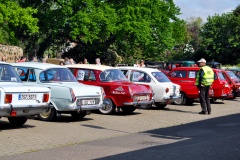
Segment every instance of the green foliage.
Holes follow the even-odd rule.
[[[8,44],[17,45],[19,40],[16,36],[16,32],[18,28],[24,29],[23,30],[23,34],[29,34],[36,33],[38,32],[38,28],[37,24],[38,20],[39,19],[33,18],[33,14],[34,14],[38,11],[35,9],[30,8],[32,7],[23,8],[16,3],[16,2],[9,0],[1,0],[0,3],[0,43]]]
[[[221,62],[223,64],[236,64],[240,62],[240,53],[239,55],[240,49],[240,17],[238,14],[237,16],[232,13],[227,13],[229,14],[217,15],[208,18],[208,22],[203,26],[202,30],[201,35],[203,39],[202,43],[202,47],[205,52],[210,58],[209,60],[213,60]]]
[[[177,44],[182,42],[185,37],[185,30],[184,26],[185,22],[176,17],[180,11],[171,0],[132,1],[94,0],[81,0],[77,1],[69,0],[58,0],[54,1],[48,0],[20,0],[12,1],[8,0],[5,4],[13,2],[16,7],[19,4],[30,17],[24,16],[20,18],[24,21],[24,27],[12,29],[12,26],[0,30],[5,37],[10,37],[11,41],[20,40],[25,47],[25,51],[32,55],[35,51],[40,58],[46,52],[55,54],[61,50],[66,43],[74,42],[78,45],[73,49],[64,53],[64,56],[72,56],[77,62],[86,57],[93,62],[96,57],[106,57],[111,46],[115,46],[113,51],[123,59],[123,63],[127,62],[132,63],[135,59],[156,60],[163,60],[168,58],[166,52],[171,50]],[[17,23],[17,17],[14,16],[10,19],[18,26],[23,25],[22,22]],[[12,14],[16,15],[12,9]],[[33,14],[35,18],[30,18]],[[36,34],[27,34],[28,32]],[[32,24],[37,24],[38,19],[38,26]],[[15,13],[21,13],[20,11]],[[1,15],[0,20],[1,23]]]

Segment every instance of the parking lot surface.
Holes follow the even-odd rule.
[[[16,157],[21,154],[38,152],[47,149],[52,149],[61,147],[74,146],[78,144],[93,143],[97,141],[102,141],[102,147],[105,147],[103,142],[107,143],[111,139],[125,136],[128,142],[128,145],[131,145],[131,140],[135,138],[131,135],[138,133],[146,133],[150,131],[172,127],[177,127],[195,122],[199,122],[228,116],[238,114],[240,113],[239,97],[234,100],[217,101],[216,104],[212,104],[212,115],[199,115],[198,112],[202,110],[199,103],[195,103],[191,106],[173,105],[168,105],[164,110],[159,110],[154,108],[150,110],[143,110],[139,109],[130,115],[125,115],[121,112],[114,115],[104,115],[97,113],[92,113],[91,115],[87,115],[82,121],[75,121],[70,115],[61,115],[56,122],[44,122],[33,118],[29,119],[25,125],[18,128],[14,128],[8,123],[7,119],[2,118],[0,122],[0,159],[14,156]],[[204,131],[195,129],[190,132],[182,131],[184,132],[178,132],[178,136],[197,135]],[[143,141],[138,144],[151,145],[157,145],[163,143],[149,140]],[[106,153],[106,156],[125,152],[128,150],[123,148],[117,152]],[[101,157],[101,155],[93,157],[82,157],[82,159],[92,159]],[[117,147],[118,144],[116,139],[116,144],[112,142],[112,148]],[[211,134],[211,131],[205,129],[204,133]],[[172,143],[176,140],[172,139],[167,142]],[[140,149],[141,147],[136,146],[136,149]],[[144,139],[144,134],[137,136],[143,136],[142,138]],[[232,125],[228,123],[224,125]],[[166,134],[164,138],[168,138]]]

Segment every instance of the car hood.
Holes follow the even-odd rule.
[[[34,86],[26,85],[22,83],[6,82],[2,82],[4,83],[0,83],[0,88],[2,88],[5,92],[10,93],[24,93],[22,92],[26,93],[37,92],[41,93],[46,92],[50,92],[50,89],[45,87]]]

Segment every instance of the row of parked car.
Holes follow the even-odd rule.
[[[81,64],[69,65],[63,66],[46,63],[29,62],[8,64],[1,61],[0,66],[0,77],[3,85],[0,88],[1,94],[0,117],[8,117],[9,121],[14,125],[23,125],[27,120],[26,116],[38,114],[39,119],[46,121],[52,121],[57,118],[57,114],[66,113],[71,114],[74,118],[79,119],[83,118],[93,110],[98,110],[103,114],[110,114],[121,110],[127,114],[131,113],[138,108],[151,108],[153,104],[158,108],[163,108],[172,103],[177,104],[192,104],[198,97],[198,92],[195,83],[195,78],[199,68],[197,67],[180,67],[174,69],[167,75],[157,69],[136,67],[113,67],[101,65]],[[239,93],[240,85],[231,84],[237,88],[233,93],[231,87],[226,79],[225,72],[221,70],[214,69],[215,75],[215,80],[211,90],[212,101],[237,96]]]

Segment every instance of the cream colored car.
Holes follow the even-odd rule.
[[[133,82],[139,84],[146,84],[151,86],[153,90],[154,94],[154,96],[155,106],[159,108],[163,108],[167,106],[167,104],[171,103],[176,100],[180,98],[180,85],[172,83],[164,73],[156,69],[151,68],[139,67],[116,67],[121,70],[128,79]]]

